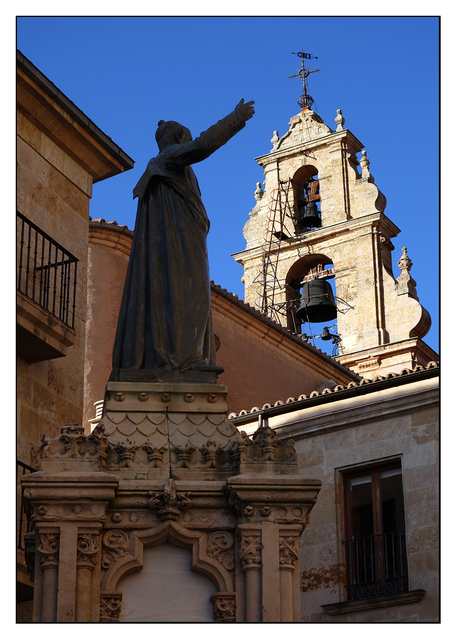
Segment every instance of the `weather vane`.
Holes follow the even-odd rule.
[[[302,51],[297,53],[291,52],[295,55],[298,55],[301,59],[301,68],[299,69],[297,74],[288,76],[290,78],[295,78],[297,77],[301,79],[303,88],[303,93],[297,101],[299,105],[302,109],[310,108],[314,102],[312,96],[307,93],[307,79],[310,74],[316,72],[320,71],[320,69],[315,69],[310,71],[309,67],[304,67],[304,59],[317,59],[317,56],[313,56],[312,54],[306,53]]]

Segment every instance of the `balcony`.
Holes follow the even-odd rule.
[[[17,353],[29,363],[33,363],[65,356],[69,346],[73,345],[75,340],[75,314],[78,259],[23,215],[17,211]]]
[[[408,591],[408,583],[405,530],[403,530],[345,541],[347,564],[347,596],[350,601],[402,593]]]

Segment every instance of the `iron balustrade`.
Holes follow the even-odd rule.
[[[78,259],[22,214],[17,211],[17,238],[18,242],[17,263],[17,290],[69,327],[74,329],[76,300],[77,270]]]
[[[403,530],[354,539],[345,541],[347,570],[347,599],[351,601],[400,593],[408,591],[408,580],[405,531]]]
[[[18,516],[17,539],[17,548],[24,550],[24,534],[30,532],[30,526],[25,517],[25,513],[23,499],[23,493],[21,485],[21,479],[25,474],[37,472],[38,470],[18,460],[17,461],[17,476],[18,498],[18,504],[17,504],[19,511]]]

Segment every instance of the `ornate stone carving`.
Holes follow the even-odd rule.
[[[210,439],[201,449],[202,452],[205,458],[205,463],[202,465],[207,468],[218,468],[218,460],[219,454],[223,452],[224,450],[222,446],[214,441],[215,440]]]
[[[93,569],[96,564],[96,558],[99,548],[98,543],[99,539],[99,535],[95,533],[82,533],[78,535],[77,544],[77,566]]]
[[[213,614],[215,622],[235,622],[235,618],[236,602],[234,593],[216,593],[211,596],[210,599],[213,604]]]
[[[102,593],[100,597],[100,622],[119,622],[120,613],[121,609],[122,593]]]
[[[84,431],[83,427],[76,424],[68,424],[61,428],[61,434],[53,439],[43,435],[41,440],[40,455],[43,460],[63,461],[72,460],[83,462],[95,463],[101,469],[105,466],[109,444],[107,439],[104,434],[103,426],[96,427],[92,433],[87,436]]]
[[[120,468],[125,468],[123,467],[131,468],[136,453],[141,447],[137,445],[128,439],[125,441],[117,443],[114,449],[118,453],[119,457],[119,464]]]
[[[39,543],[37,548],[40,553],[40,561],[42,568],[53,567],[58,567],[59,549],[59,533],[39,533],[38,535]]]
[[[114,529],[105,533],[102,540],[102,557],[101,564],[103,569],[108,569],[113,562],[129,553],[128,535],[122,530]]]
[[[223,565],[228,570],[232,570],[234,567],[234,538],[228,531],[217,531],[210,535],[208,540],[207,555],[215,559]]]
[[[279,561],[280,567],[294,569],[295,565],[299,558],[299,538],[295,536],[281,536],[279,543]]]
[[[172,445],[171,449],[176,456],[177,461],[175,466],[178,468],[191,468],[191,456],[197,449],[188,442],[181,446],[176,446]]]
[[[241,472],[252,472],[255,468],[281,473],[294,473],[293,468],[298,466],[297,458],[294,446],[293,439],[286,442],[280,441],[275,432],[270,427],[260,427],[253,435],[251,440],[244,434],[242,443],[238,445],[240,458]],[[232,456],[235,452],[232,448]]]
[[[261,547],[260,536],[255,535],[241,536],[240,555],[240,560],[243,571],[244,570],[255,567],[260,568],[261,558]]]
[[[191,493],[189,492],[176,493],[175,482],[173,479],[168,479],[165,484],[162,492],[149,492],[150,497],[148,503],[149,508],[154,509],[158,509],[158,515],[163,520],[171,519],[172,520],[177,520],[181,511],[190,508],[192,502],[190,497]]]

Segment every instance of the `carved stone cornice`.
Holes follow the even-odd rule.
[[[227,492],[229,504],[235,511],[238,517],[238,523],[261,524],[266,521],[282,524],[298,524],[304,527],[308,522],[310,512],[316,501],[321,484],[319,480],[307,478],[299,475],[269,475],[241,474],[228,479]]]

